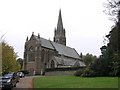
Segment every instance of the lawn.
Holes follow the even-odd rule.
[[[91,78],[85,77],[87,78],[83,77],[67,76],[42,76],[44,77],[40,76],[42,77],[35,77],[34,80],[34,88],[118,88],[118,78],[116,77],[97,77]]]

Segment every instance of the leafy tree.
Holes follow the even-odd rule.
[[[108,42],[107,41],[107,45],[105,45],[100,48],[101,50],[102,55],[100,55],[100,56],[96,61],[95,59],[94,63],[90,63],[92,62],[90,59],[85,61],[88,66],[85,71],[83,75],[84,77],[87,73],[88,75],[86,76],[92,76],[90,75],[95,76],[93,75],[98,76],[119,76],[120,74],[120,1],[116,0],[108,0],[108,4],[106,4],[106,8],[107,6],[108,10],[104,12],[106,12],[111,16],[112,16],[112,20],[116,21],[115,22],[115,24],[112,28],[108,35],[106,35],[106,38]]]
[[[100,48],[101,50],[102,55],[100,55],[99,59],[95,61],[95,63],[91,65],[91,69],[95,71],[97,76],[99,75],[100,76],[115,76],[119,74],[120,71],[119,67],[120,69],[120,64],[119,66],[120,62],[120,54],[118,52],[118,44],[117,46],[118,40],[116,40],[117,36],[116,29],[113,28],[108,35],[105,36],[108,38],[109,43],[105,46],[105,45]]]
[[[22,69],[23,65],[23,59],[22,58],[18,58],[17,61],[20,65],[20,69]]]
[[[94,63],[90,63],[93,61],[89,59],[88,60],[86,59],[84,60],[85,62],[88,66],[85,71],[83,76],[85,76],[87,73],[89,77],[90,76],[93,75],[98,76],[119,76],[120,74],[120,1],[118,0],[108,0],[108,4],[104,5],[108,8],[107,9],[105,12],[111,16],[112,16],[112,20],[114,20],[115,24],[111,29],[111,30],[107,36],[106,34],[106,38],[108,42],[107,41],[107,45],[105,45],[100,48],[101,50],[102,55],[100,55],[100,56],[96,61],[95,59]],[[88,54],[87,57],[88,59]],[[81,72],[80,73],[81,75]]]
[[[97,57],[92,55],[92,54],[87,53],[84,57],[83,55],[83,58],[82,58],[86,65],[88,66],[92,64],[93,62],[94,64],[94,62],[97,58]]]
[[[87,77],[91,77],[95,76],[95,73],[93,69],[91,69],[91,65],[97,60],[97,57],[92,55],[92,54],[87,53],[85,56],[81,54],[82,58],[86,65],[86,68],[85,68],[81,70],[81,69],[77,71],[76,71],[74,75],[77,76]]]
[[[119,44],[118,36],[119,38],[118,34],[117,25],[110,31],[109,36],[109,42],[107,46],[108,50],[107,49],[108,53],[108,56],[109,54],[108,59],[112,60],[111,61],[110,63],[110,67],[111,69],[110,74],[116,76],[119,71],[120,57],[119,58],[120,52],[119,51],[119,47],[117,46],[119,46],[118,42]]]
[[[20,68],[20,67],[17,61],[16,60],[16,53],[14,51],[13,47],[4,42],[2,42],[2,72],[4,73],[11,72],[15,72],[19,70]]]
[[[116,0],[108,0],[108,4],[106,4],[106,5],[108,9],[108,13],[106,13],[113,17],[114,22],[115,20],[115,24],[112,28],[108,35],[106,35],[106,37],[108,40],[108,44],[106,46],[102,46],[101,48],[101,52],[102,54],[99,59],[99,60],[96,61],[94,65],[92,65],[92,69],[94,69],[98,74],[99,72],[99,75],[105,76],[106,74],[106,76],[110,75],[115,76],[120,74],[120,1]]]

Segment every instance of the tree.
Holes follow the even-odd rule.
[[[23,59],[22,58],[18,58],[17,61],[20,65],[20,69],[22,69],[23,65]]]
[[[105,40],[109,41],[106,43],[108,44],[103,46],[99,49],[101,49],[101,54],[103,55],[99,55],[101,56],[96,60],[94,61],[96,62],[92,63],[91,64],[87,69],[87,73],[89,73],[89,75],[102,76],[116,76],[120,75],[120,1],[116,0],[108,0],[108,4],[106,4],[106,6],[108,10],[104,12],[107,12],[108,15],[112,16],[112,20],[116,21],[115,22],[115,24],[111,29],[111,30],[107,36],[106,34],[106,38]],[[91,62],[88,61],[91,59],[87,60],[86,58],[87,62],[85,61],[87,64]],[[91,72],[88,72],[89,71]],[[86,75],[86,72],[85,73]]]
[[[118,0],[107,0],[108,2],[109,3],[104,3],[104,7],[107,8],[103,11],[111,17],[112,18],[109,18],[115,22],[115,23],[119,21],[118,17],[120,9],[120,1]]]
[[[120,52],[119,52],[119,41],[118,38],[120,37],[118,36],[118,28],[117,28],[118,26],[117,25],[110,31],[110,33],[109,33],[109,42],[107,46],[108,47],[108,55],[109,55],[108,57],[108,59],[110,59],[112,61],[110,62],[110,68],[111,68],[110,74],[111,74],[115,76],[117,75],[117,73],[119,72],[119,64],[120,64],[120,58],[119,55],[120,55]],[[110,51],[110,50],[112,50]],[[109,55],[110,54],[110,55]]]
[[[108,40],[108,44],[106,46],[102,46],[101,49],[102,54],[99,59],[100,60],[95,63],[99,63],[97,62],[101,63],[99,65],[99,69],[100,69],[102,70],[98,73],[103,73],[107,75],[110,75],[115,76],[119,74],[120,72],[120,1],[116,0],[108,0],[108,4],[106,4],[107,10],[108,8],[108,13],[106,13],[113,17],[113,18],[111,19],[115,21],[115,25],[112,28],[108,35],[106,35],[106,37]]]
[[[82,58],[86,65],[88,66],[92,64],[93,62],[94,64],[94,62],[97,58],[97,57],[92,55],[92,54],[87,53],[84,57],[83,55],[83,58]]]
[[[14,72],[19,71],[20,67],[17,61],[16,60],[17,55],[16,54],[14,51],[13,47],[4,42],[2,42],[2,73]]]

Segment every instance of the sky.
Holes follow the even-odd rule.
[[[59,11],[61,9],[63,25],[66,31],[66,40],[67,46],[71,47],[76,49],[76,50],[80,55],[81,51],[84,56],[88,53],[98,56],[101,54],[100,47],[104,45],[103,41],[104,39],[103,37],[108,34],[111,29],[111,27],[114,23],[108,19],[110,17],[103,12],[106,8],[103,7],[103,3],[104,3],[108,0],[0,0],[0,36],[5,35],[2,39],[6,41],[9,45],[13,46],[15,51],[20,58],[23,58],[24,48],[24,46],[25,42],[28,35],[29,39],[33,31],[35,35],[41,34],[40,35],[40,36],[46,39],[48,39],[53,40],[54,34],[54,29],[56,28],[58,19]]]

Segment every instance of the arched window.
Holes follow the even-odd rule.
[[[32,45],[29,49],[28,56],[28,61],[31,62],[35,61],[35,50],[33,46]]]
[[[51,62],[51,68],[55,68],[55,64],[53,60]]]

